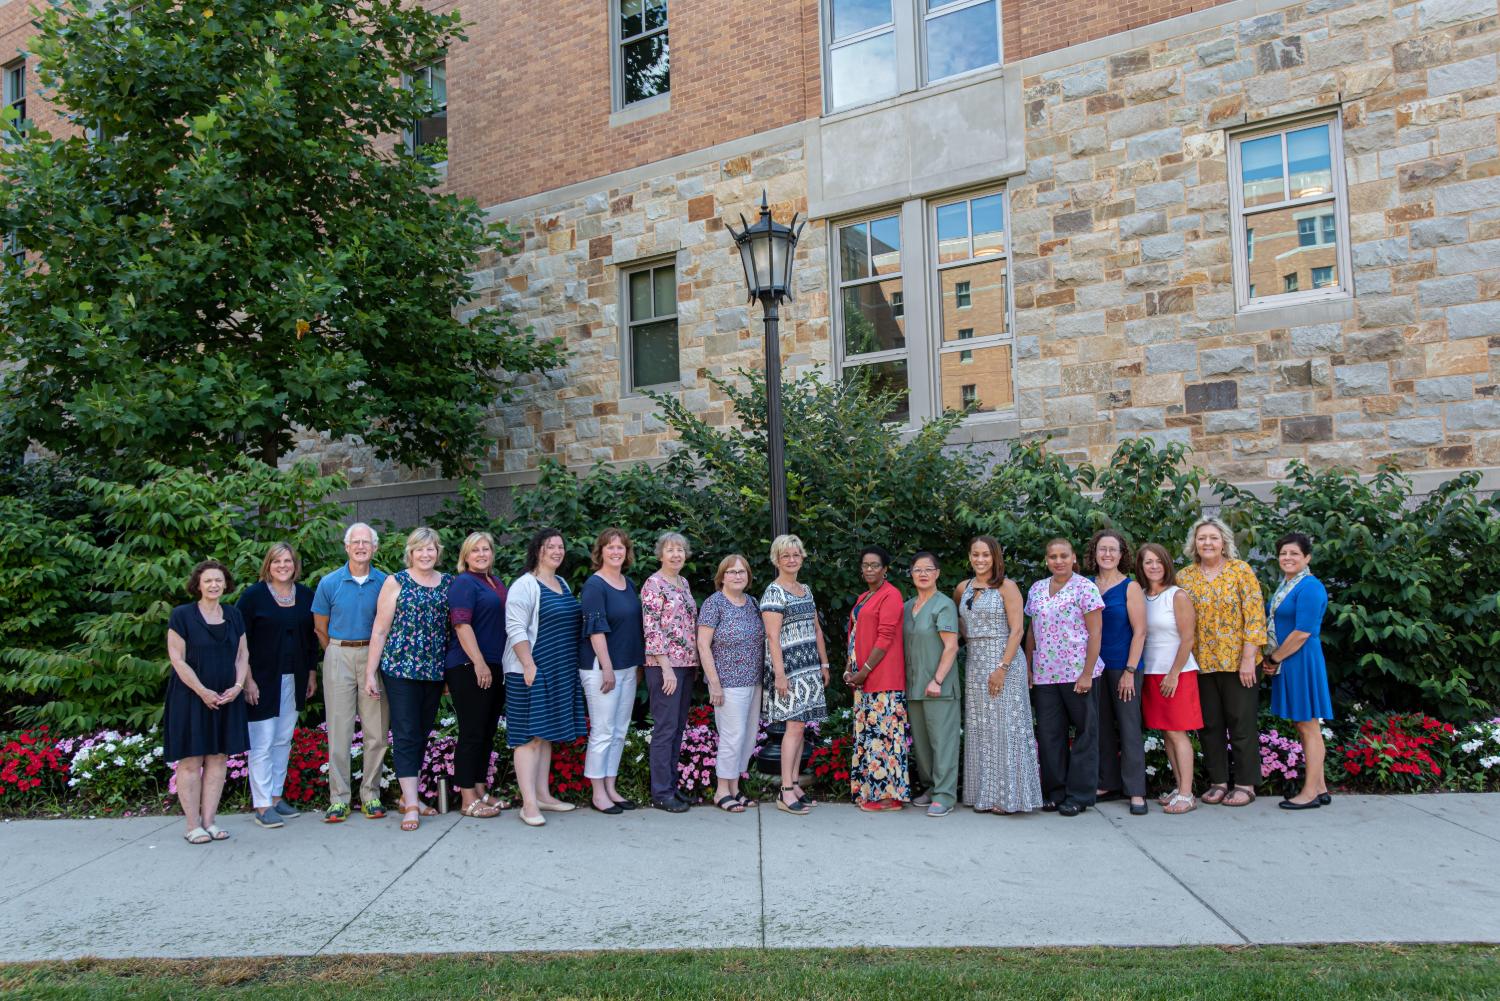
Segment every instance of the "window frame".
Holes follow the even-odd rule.
[[[960,363],[973,363],[973,351],[1007,345],[1010,349],[1010,401],[1007,406],[970,415],[965,422],[1015,419],[1017,414],[1018,400],[1013,263],[1010,249],[1012,244],[1011,213],[1008,185],[992,185],[925,199],[924,206],[928,227],[927,245],[931,256],[928,269],[930,313],[932,319],[931,342],[934,347],[930,392],[936,416],[941,414],[942,388],[942,355],[952,353],[960,354]],[[951,342],[943,340],[942,319],[942,272],[991,261],[1003,261],[1005,279],[1003,333],[974,337],[971,326],[957,329],[971,331],[970,337],[956,336]],[[994,195],[1000,195],[1003,217],[1003,252],[972,256],[974,233],[972,201]],[[962,202],[966,207],[971,256],[948,262],[939,262],[938,209]],[[955,286],[955,309],[973,309],[971,280],[968,306],[957,306],[957,282]]]
[[[446,65],[446,54],[403,75],[403,85],[409,89],[417,79],[421,78],[427,86],[429,94],[432,93],[432,70],[442,64],[444,80],[444,97],[440,106],[433,104],[428,107],[428,113],[422,118],[433,118],[438,117],[434,112],[440,111],[445,124],[444,133],[445,144],[449,142],[448,121],[449,104],[448,97]],[[418,143],[417,122],[413,122],[405,131],[404,139],[408,152],[413,156],[418,156],[422,144]],[[437,168],[446,165],[451,155],[451,146],[442,160],[433,161],[430,165]]]
[[[677,284],[677,253],[640,260],[618,268],[619,320],[619,357],[623,396],[641,396],[646,391],[668,391],[683,388],[681,326],[678,298],[675,291]],[[673,323],[677,336],[676,348],[678,377],[674,381],[636,385],[634,369],[634,331],[636,327],[663,322],[670,319]],[[650,285],[653,291],[653,312],[655,308],[655,271],[670,266],[674,272],[674,307],[671,313],[640,319],[633,318],[631,306],[630,285],[631,276],[645,272],[651,274]]]
[[[907,402],[908,418],[902,426],[910,426],[917,413],[913,374],[911,325],[913,313],[910,308],[907,228],[900,205],[888,207],[830,220],[829,257],[832,274],[831,291],[832,354],[838,379],[842,380],[846,371],[852,368],[898,361],[905,363],[907,378]],[[892,281],[901,281],[901,324],[904,334],[902,347],[849,355],[845,349],[844,314],[844,290]],[[887,219],[896,219],[900,244],[898,255],[900,267],[895,273],[879,273],[848,281],[842,280],[842,228]],[[870,234],[867,228],[866,249],[868,254]]]
[[[919,43],[917,47],[920,61],[920,82],[924,86],[952,81],[998,68],[1004,63],[1002,0],[948,0],[936,9],[930,9],[925,0],[914,0],[919,6]],[[930,38],[929,25],[931,21],[967,8],[980,6],[990,2],[994,3],[995,24],[998,61],[938,78],[932,77],[930,66]]]
[[[4,64],[0,71],[3,75],[0,79],[0,96],[5,107],[14,107],[18,109],[17,128],[27,119],[26,109],[28,97],[26,92],[27,78],[27,61],[25,56]],[[14,91],[18,85],[19,95]]]
[[[1231,216],[1231,241],[1232,271],[1237,313],[1249,313],[1295,305],[1353,298],[1352,258],[1349,233],[1347,183],[1340,108],[1324,108],[1314,112],[1259,123],[1244,129],[1226,130]],[[1248,222],[1258,216],[1331,204],[1334,223],[1337,281],[1326,286],[1252,296],[1249,277],[1251,253],[1248,247],[1246,232],[1258,228]],[[1287,135],[1292,132],[1325,124],[1329,127],[1329,153],[1332,190],[1328,193],[1246,207],[1244,203],[1242,149],[1243,143],[1271,135],[1281,135],[1284,177],[1290,180],[1291,166],[1287,153]],[[1316,234],[1321,241],[1322,224],[1315,223]],[[1320,241],[1310,246],[1325,246]]]
[[[820,0],[819,38],[822,74],[823,115],[833,115],[876,104],[935,85],[945,85],[998,70],[1004,65],[1003,0],[948,0],[935,10],[928,10],[927,0],[891,0],[891,21],[838,39],[834,38],[834,0]],[[989,2],[994,2],[997,62],[938,78],[931,77],[929,53],[929,21]],[[895,89],[880,96],[856,102],[835,104],[833,93],[833,52],[887,34],[893,35]]]
[[[608,5],[610,21],[612,113],[638,109],[669,101],[672,87],[669,80],[667,88],[659,93],[634,101],[626,101],[624,62],[624,48],[626,44],[646,39],[659,34],[668,34],[668,72],[670,77],[670,29],[672,17],[671,0],[662,0],[666,13],[666,22],[660,27],[627,37],[621,34],[621,0],[610,0]]]

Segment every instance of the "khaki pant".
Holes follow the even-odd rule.
[[[331,802],[349,805],[351,795],[351,747],[357,710],[363,733],[363,761],[360,799],[362,803],[379,802],[381,798],[380,779],[388,746],[387,733],[389,726],[388,709],[384,698],[371,698],[363,689],[368,646],[343,647],[338,640],[332,640],[324,653],[323,672],[324,696],[327,715],[329,756],[328,780]]]

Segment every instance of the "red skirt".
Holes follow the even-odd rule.
[[[1180,673],[1177,687],[1172,697],[1168,698],[1161,693],[1160,683],[1167,675],[1149,675],[1145,677],[1142,696],[1142,712],[1145,726],[1152,729],[1167,731],[1185,731],[1202,729],[1204,725],[1199,697],[1198,671]]]

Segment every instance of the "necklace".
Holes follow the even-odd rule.
[[[295,604],[296,600],[296,595],[295,586],[285,597],[281,594],[272,586],[268,586],[273,596],[279,606],[289,607]]]

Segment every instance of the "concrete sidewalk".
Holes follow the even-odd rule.
[[[788,817],[767,806],[737,816],[702,807],[680,817],[647,810],[612,819],[587,811],[549,816],[545,829],[526,829],[511,810],[496,820],[430,817],[416,834],[399,833],[395,819],[327,827],[312,813],[275,832],[257,829],[245,815],[221,820],[232,840],[199,848],[185,844],[179,819],[8,822],[0,826],[0,852],[10,877],[0,890],[0,959],[473,951],[828,946],[967,946],[1237,944],[1367,941],[1500,941],[1500,795],[1337,797],[1330,808],[1288,815],[1267,799],[1240,810],[1204,807],[1186,817],[1132,817],[1116,802],[1071,819],[1050,815],[1000,817],[961,810],[937,821],[916,810],[870,816],[843,805],[820,805],[809,818]]]

